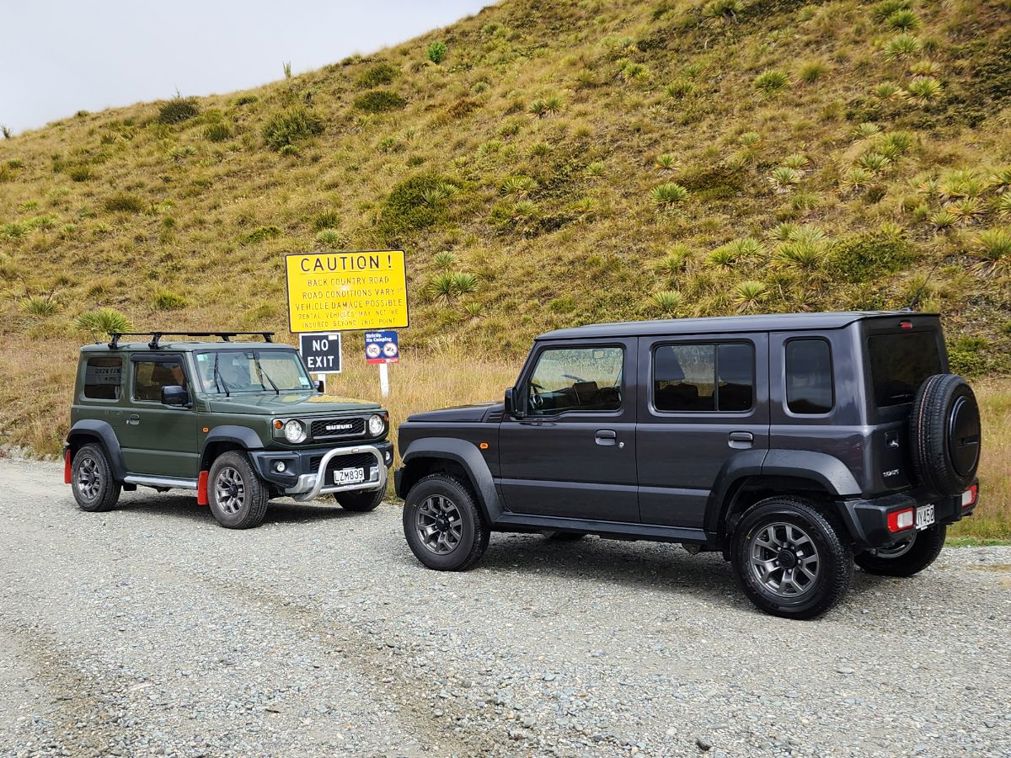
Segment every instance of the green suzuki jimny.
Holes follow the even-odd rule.
[[[161,492],[171,489],[195,490],[199,505],[208,505],[217,521],[226,528],[250,528],[262,522],[270,498],[290,497],[302,502],[329,493],[348,511],[370,511],[382,502],[393,457],[387,411],[374,403],[325,397],[313,382],[298,352],[292,346],[272,343],[272,333],[209,332],[169,335],[205,341],[161,341],[167,333],[144,333],[149,341],[125,344],[120,339],[137,334],[112,333],[110,343],[84,346],[81,350],[65,453],[65,482],[71,485],[78,505],[85,511],[107,511],[116,505],[121,491],[146,486]],[[263,342],[232,342],[232,337],[259,335]]]

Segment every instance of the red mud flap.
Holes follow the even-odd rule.
[[[72,458],[71,451],[69,448],[65,450],[64,461],[64,483],[68,485],[72,483]]]
[[[197,504],[200,506],[207,506],[208,502],[207,489],[209,472],[207,470],[199,471],[197,489]]]

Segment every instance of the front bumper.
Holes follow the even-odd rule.
[[[884,547],[906,538],[914,532],[915,528],[897,532],[890,532],[887,525],[888,513],[929,504],[935,505],[935,524],[946,525],[954,523],[974,510],[978,497],[969,507],[962,507],[962,496],[936,496],[924,491],[909,491],[865,499],[842,500],[842,514],[855,544],[859,548],[873,548]]]
[[[285,495],[300,501],[310,500],[320,495],[351,491],[372,491],[386,488],[388,472],[393,460],[393,448],[389,441],[335,447],[298,450],[256,451],[249,454],[260,477],[275,486]],[[366,467],[367,475],[365,482],[344,485],[328,484],[327,477],[344,460],[351,466]],[[284,463],[284,471],[276,471],[279,463]]]

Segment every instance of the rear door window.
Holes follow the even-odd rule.
[[[718,344],[687,344],[658,346],[654,352],[653,376],[654,407],[659,411],[674,412],[737,412],[750,410],[753,404],[754,390],[754,347],[746,343],[722,343]]]
[[[786,398],[788,410],[796,414],[824,414],[830,412],[834,405],[833,375],[830,345],[826,340],[818,338],[801,338],[788,341],[785,348],[786,372]]]
[[[870,335],[869,340],[870,364],[874,395],[878,408],[912,402],[919,387],[926,378],[943,371],[937,336],[935,331],[904,332]]]

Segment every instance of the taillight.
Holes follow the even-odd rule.
[[[964,509],[968,509],[976,504],[978,497],[978,485],[974,484],[963,492],[961,498],[961,507]]]
[[[908,508],[902,510],[894,511],[887,514],[887,527],[890,532],[894,533],[906,530],[912,528],[914,524],[914,508]]]
[[[904,330],[912,330],[913,326],[912,322],[906,321],[901,321],[899,324],[900,328]]]

